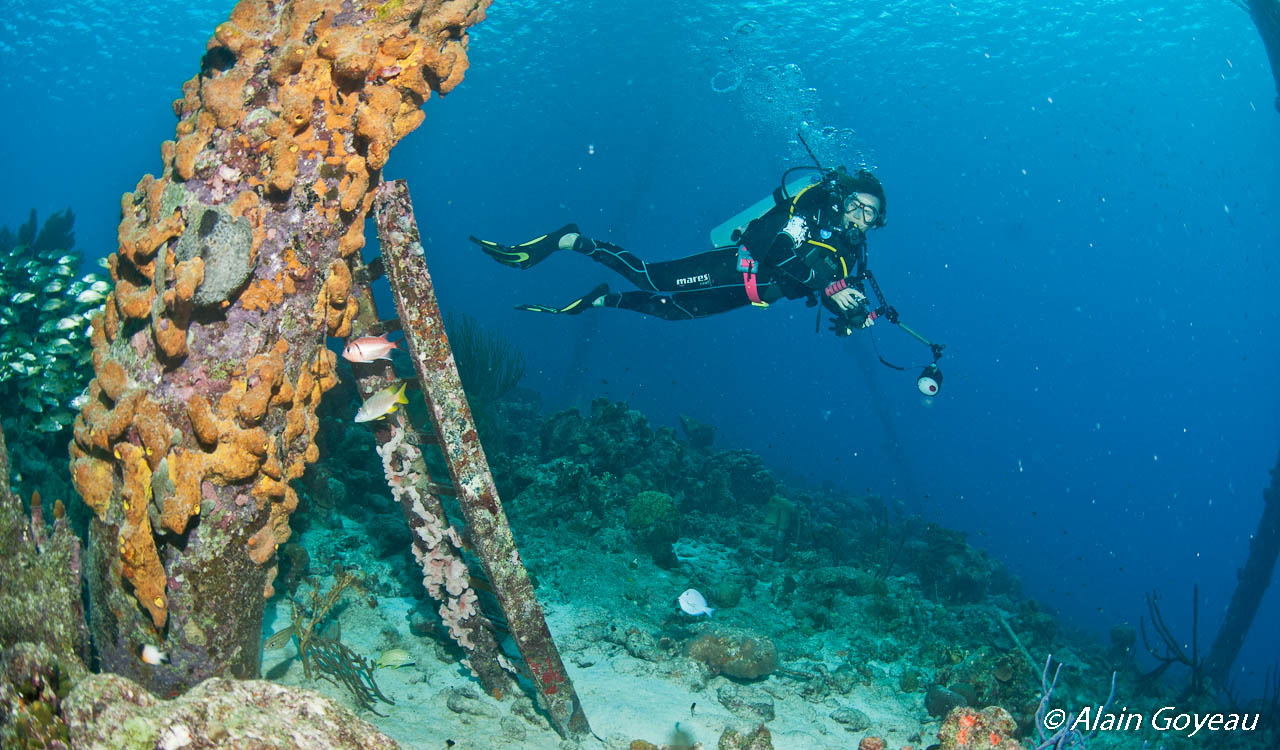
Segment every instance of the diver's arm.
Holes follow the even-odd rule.
[[[813,282],[813,271],[803,261],[796,252],[797,244],[791,236],[784,232],[780,232],[775,237],[773,242],[765,256],[765,263],[778,271],[798,288],[808,290]],[[796,296],[803,296],[804,292],[792,292]]]

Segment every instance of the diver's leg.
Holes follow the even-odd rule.
[[[592,307],[604,306],[603,299],[610,294],[607,284],[600,284],[589,292],[577,298],[562,306],[551,306],[535,304],[525,304],[516,306],[516,309],[525,311],[576,315]]]
[[[573,244],[573,249],[610,268],[641,289],[657,292],[679,292],[691,289],[702,289],[732,283],[732,270],[737,261],[736,249],[706,251],[674,260],[650,263],[614,244],[579,236]]]
[[[605,294],[595,306],[614,307],[654,316],[666,320],[689,320],[717,314],[745,306],[750,302],[741,288],[735,290],[726,287],[665,294],[640,291]]]
[[[568,224],[555,231],[517,245],[508,246],[471,236],[470,240],[477,245],[488,255],[502,264],[522,269],[530,268],[545,259],[558,250],[572,245],[572,240],[565,239],[579,237],[577,224]]]

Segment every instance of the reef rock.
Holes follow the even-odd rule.
[[[250,747],[261,750],[339,750],[343,749],[378,750],[398,748],[398,744],[346,708],[317,693],[259,680],[240,681],[222,678],[207,679],[176,700],[162,701],[134,682],[114,674],[98,674],[80,681],[64,702],[64,716],[69,727],[72,746],[86,750],[118,748]]]
[[[717,631],[705,633],[688,644],[687,656],[706,664],[719,673],[741,680],[755,680],[772,673],[778,666],[776,647],[771,639],[744,629],[724,628]]]

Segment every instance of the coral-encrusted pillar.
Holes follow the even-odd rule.
[[[355,313],[348,259],[360,250],[372,193],[393,144],[423,121],[422,105],[432,92],[448,93],[466,72],[466,28],[482,19],[488,0],[346,2],[242,0],[210,39],[201,74],[184,84],[184,97],[174,102],[178,140],[164,143],[162,176],[147,176],[123,200],[118,252],[109,258],[115,288],[93,325],[95,379],[75,427],[71,469],[77,489],[95,515],[90,531],[91,624],[102,667],[135,678],[162,695],[177,693],[212,675],[257,676],[263,599],[271,593],[276,547],[289,536],[288,518],[298,501],[290,484],[317,455],[315,414],[321,395],[334,384],[334,355],[324,347],[326,336],[346,336]],[[146,643],[168,652],[168,664],[146,665],[137,655]]]

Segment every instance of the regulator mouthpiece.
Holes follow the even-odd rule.
[[[922,394],[929,397],[935,396],[939,392],[943,379],[943,375],[939,367],[934,363],[925,367],[917,379],[917,387]]]

